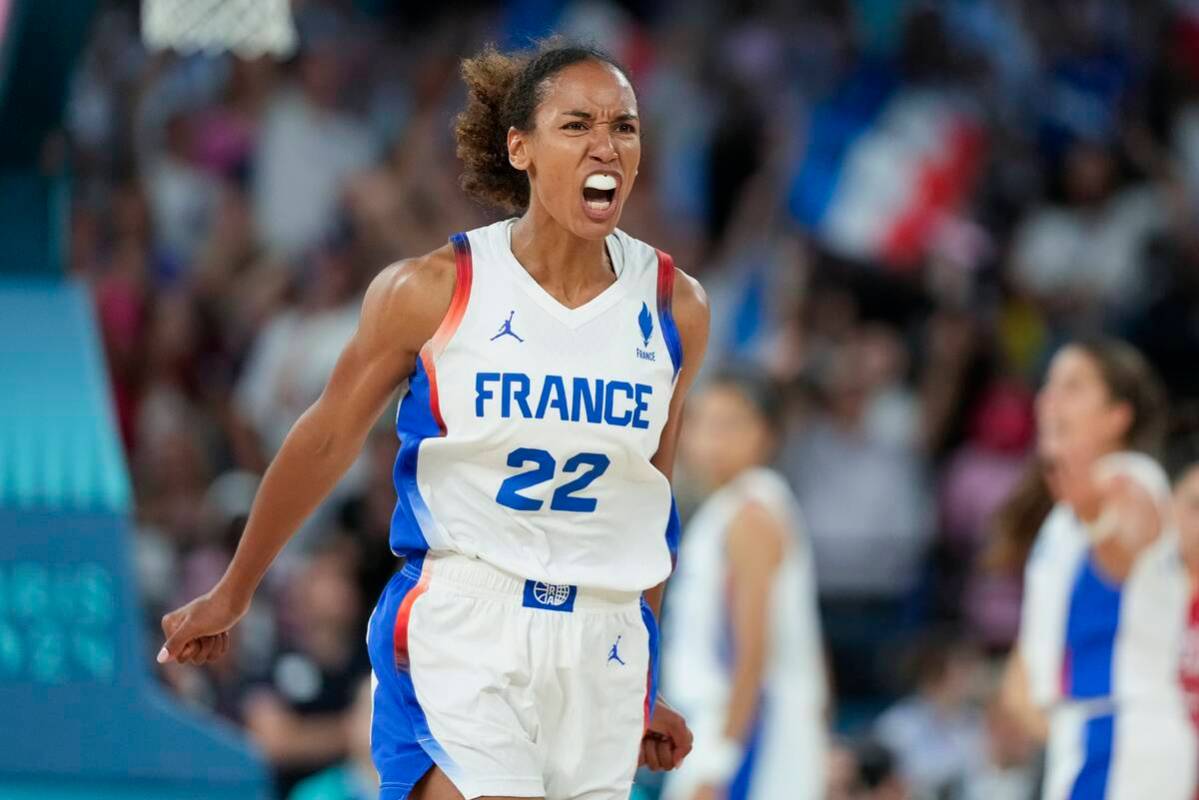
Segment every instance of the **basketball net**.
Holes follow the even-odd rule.
[[[288,0],[142,0],[142,34],[145,41],[153,50],[171,49],[184,53],[201,51],[211,54],[230,50],[241,57],[252,58],[269,53],[281,58],[289,55],[296,49],[297,37]]]

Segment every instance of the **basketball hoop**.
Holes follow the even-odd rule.
[[[142,34],[145,41],[153,50],[172,49],[183,53],[204,52],[211,54],[230,50],[242,57],[250,58],[269,53],[281,58],[289,56],[296,49],[297,37],[288,0],[142,0]]]

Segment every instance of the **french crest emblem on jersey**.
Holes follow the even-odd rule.
[[[642,308],[638,317],[638,322],[645,346],[649,347],[649,342],[653,332],[653,320],[652,315],[648,308],[647,303],[643,302]]]
[[[651,337],[653,333],[653,317],[648,307],[647,303],[643,302],[641,311],[638,316],[638,323],[646,350],[639,347],[636,348],[636,354],[639,359],[650,361],[656,361],[656,352],[648,350]]]

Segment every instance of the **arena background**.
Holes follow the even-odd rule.
[[[223,661],[202,668],[155,664],[161,614],[209,588],[229,561],[260,475],[292,423],[317,394],[356,321],[363,286],[383,266],[494,218],[459,192],[450,122],[464,99],[457,61],[488,41],[515,48],[552,32],[600,44],[630,67],[644,116],[644,163],[621,227],[667,250],[709,290],[714,316],[710,363],[758,362],[786,384],[791,410],[777,461],[801,499],[817,562],[822,619],[835,689],[829,798],[1033,798],[1039,752],[995,703],[998,672],[1014,634],[1020,604],[1020,570],[995,557],[990,516],[1022,472],[1034,433],[1031,399],[1049,354],[1069,336],[1100,330],[1135,342],[1164,376],[1174,405],[1171,463],[1189,458],[1199,384],[1199,3],[1183,0],[847,0],[707,2],[295,0],[299,50],[287,61],[153,52],[142,43],[137,2],[2,0],[0,10],[0,773],[0,797],[288,797],[298,800],[370,797],[345,788],[370,771],[363,714],[364,622],[395,564],[386,547],[396,438],[385,416],[350,475],[278,560]],[[677,486],[685,513],[701,501],[681,464]],[[643,776],[637,796],[655,797],[654,776]]]

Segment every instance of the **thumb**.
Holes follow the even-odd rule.
[[[178,657],[179,653],[189,640],[193,638],[190,628],[186,620],[177,624],[174,630],[166,639],[157,656],[157,663],[165,663]]]

